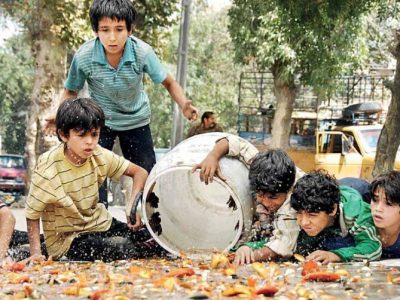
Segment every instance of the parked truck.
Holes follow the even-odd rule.
[[[307,172],[313,170],[324,169],[339,179],[345,177],[358,177],[366,179],[371,179],[375,161],[375,156],[378,140],[383,126],[378,123],[379,117],[382,112],[381,104],[376,102],[368,102],[366,103],[354,104],[347,107],[342,110],[342,116],[338,118],[321,119],[317,117],[318,126],[307,134],[304,131],[296,134],[291,135],[288,153],[298,167]],[[400,170],[400,153],[396,158],[394,169]],[[257,148],[264,149],[267,147],[259,144]]]

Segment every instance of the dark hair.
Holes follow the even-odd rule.
[[[213,114],[214,116],[214,112],[210,111],[207,111],[203,113],[201,119],[202,124],[207,117],[207,119],[210,118]]]
[[[338,183],[334,177],[323,171],[314,171],[305,175],[298,180],[295,185],[291,196],[290,203],[293,209],[297,211],[316,212],[322,212],[330,213],[335,209],[335,204],[339,204],[340,200],[340,191]]]
[[[251,164],[249,172],[250,188],[254,198],[257,193],[269,193],[273,194],[289,192],[295,180],[296,170],[294,163],[286,153],[279,149],[274,149],[264,152],[258,153]]]
[[[59,130],[64,136],[68,137],[71,129],[79,130],[83,130],[85,133],[93,129],[97,129],[103,127],[105,123],[105,116],[103,111],[100,107],[96,102],[89,98],[79,98],[75,99],[67,100],[60,105],[57,111],[55,122],[56,123],[57,135],[61,142],[61,138],[59,134]]]
[[[379,175],[375,178],[373,180],[370,185],[370,190],[372,201],[374,201],[374,193],[379,186],[385,191],[386,198],[388,202],[398,204],[400,205],[400,172],[394,170],[383,174]]]
[[[128,32],[129,31],[132,30],[135,22],[137,13],[131,1],[129,0],[94,0],[90,8],[90,13],[89,11],[91,26],[94,32],[98,32],[98,25],[100,20],[104,17],[106,17],[120,21],[125,19]]]

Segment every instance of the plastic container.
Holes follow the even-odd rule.
[[[220,160],[220,165],[222,172],[227,179],[225,182],[217,178],[211,183],[207,185],[200,181],[199,171],[192,173],[193,165],[200,163],[214,146],[217,140],[229,134],[222,133],[208,133],[194,136],[183,141],[160,159],[150,173],[144,189],[142,209],[144,221],[151,234],[162,247],[174,255],[178,256],[183,252],[187,254],[195,254],[208,253],[214,249],[225,250],[234,246],[243,234],[248,234],[251,228],[253,212],[253,203],[249,189],[248,170],[245,164],[238,159],[225,157]]]

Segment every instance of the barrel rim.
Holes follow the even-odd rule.
[[[169,168],[160,172],[155,176],[148,182],[146,182],[146,187],[149,186],[149,188],[145,189],[143,196],[142,213],[145,224],[152,237],[156,240],[159,245],[172,254],[179,257],[183,254],[172,249],[159,239],[158,235],[154,233],[150,225],[146,210],[146,204],[149,193],[152,192],[158,178],[168,173],[173,172],[177,170],[193,170],[193,165],[181,165]],[[226,188],[229,193],[232,197],[237,207],[240,208],[239,219],[239,227],[236,235],[231,242],[223,251],[233,248],[240,238],[244,227],[244,219],[242,203],[240,202],[239,198],[231,187],[224,181],[217,177],[215,177],[212,179]],[[192,173],[199,173],[199,170],[196,170]]]

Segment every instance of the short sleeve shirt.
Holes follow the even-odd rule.
[[[64,145],[62,144],[40,156],[32,178],[30,190],[25,204],[25,214],[28,219],[36,220],[41,218],[45,237],[45,241],[48,254],[57,259],[67,252],[74,238],[83,233],[92,232],[102,232],[108,230],[111,225],[112,217],[103,204],[99,203],[98,189],[107,177],[117,181],[128,167],[129,161],[99,146],[95,148],[92,156],[82,165],[77,166],[69,162],[64,155]]]
[[[71,64],[67,79],[64,85],[65,88],[72,91],[80,91],[84,86],[85,82],[87,82],[90,95],[104,110],[106,117],[106,125],[114,130],[122,131],[137,128],[149,124],[150,120],[150,107],[148,97],[144,90],[143,80],[144,74],[148,74],[151,79],[154,83],[160,83],[164,81],[167,76],[167,74],[151,46],[141,40],[132,36],[127,39],[125,46],[124,53],[116,70],[108,63],[103,46],[98,38],[92,39],[81,46],[76,53]]]

